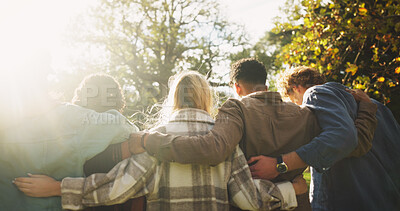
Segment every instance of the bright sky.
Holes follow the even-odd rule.
[[[65,58],[72,52],[68,52],[68,47],[63,43],[62,36],[69,21],[72,17],[85,9],[90,4],[97,0],[66,0],[62,1],[46,0],[1,0],[0,15],[0,57],[3,62],[2,67],[8,69],[14,66],[21,58],[21,53],[30,49],[38,46],[46,48],[53,56],[53,63],[59,67],[65,65]],[[273,18],[279,14],[278,7],[284,4],[285,0],[250,0],[246,1],[240,0],[221,0],[221,12],[226,15],[229,21],[243,24],[249,35],[251,43],[255,43],[269,29],[273,28]],[[3,61],[6,60],[6,65]]]
[[[221,11],[226,14],[227,18],[231,21],[244,25],[246,30],[249,34],[251,43],[254,43],[258,41],[258,39],[262,37],[266,31],[273,28],[273,18],[279,15],[279,7],[283,6],[285,2],[284,0],[246,0],[248,1],[240,0],[220,0],[221,7]]]

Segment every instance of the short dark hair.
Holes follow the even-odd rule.
[[[259,61],[253,58],[245,58],[237,61],[231,65],[230,82],[231,83],[235,83],[239,81],[239,80],[250,84],[260,84],[265,85],[267,74],[265,66]]]

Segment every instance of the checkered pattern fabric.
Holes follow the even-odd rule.
[[[252,179],[247,162],[241,150],[238,146],[232,155],[223,162],[215,166],[182,164],[171,162],[160,162],[146,153],[135,155],[119,163],[108,174],[94,174],[86,178],[65,178],[62,182],[62,204],[64,209],[81,209],[87,206],[94,206],[121,203],[129,199],[145,195],[147,196],[147,210],[229,210],[229,203],[246,210],[269,210],[286,206],[279,187],[269,181]],[[160,132],[177,135],[200,135],[208,132],[212,127],[214,123],[213,119],[204,111],[196,109],[182,109],[172,114],[167,124],[155,129]]]

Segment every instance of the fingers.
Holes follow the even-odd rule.
[[[28,176],[34,178],[48,178],[48,176],[46,175],[40,175],[32,174],[28,173]]]
[[[27,183],[16,180],[13,181],[13,182],[19,189],[23,188],[24,189],[29,189],[33,187],[34,186],[30,183]]]
[[[256,162],[262,158],[261,154],[260,156],[251,157],[248,161],[248,165],[249,164]]]
[[[260,170],[260,166],[259,168],[260,164],[258,163],[256,162],[258,161],[254,161],[251,163],[255,162],[257,163],[252,164],[254,165],[249,166],[250,171],[253,172]]]
[[[34,181],[34,179],[27,177],[17,177],[19,178],[15,178],[14,181],[17,181],[21,183],[31,183],[31,185]]]

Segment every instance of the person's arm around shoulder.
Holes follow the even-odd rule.
[[[35,175],[23,178],[16,178],[14,182],[21,191],[34,197],[62,196],[61,201],[63,209],[79,210],[89,206],[109,205],[122,203],[131,198],[136,198],[147,194],[153,191],[156,184],[159,180],[153,178],[161,176],[157,170],[157,164],[156,160],[145,153],[133,156],[121,162],[106,174],[93,174],[86,178],[65,178],[60,182],[46,176],[40,175],[41,181]],[[29,184],[29,191],[25,186]]]
[[[357,138],[357,133],[354,122],[349,113],[342,98],[336,95],[336,93],[323,85],[309,88],[304,95],[303,104],[313,110],[317,118],[322,131],[319,135],[312,139],[312,141],[296,150],[297,155],[306,163],[321,172],[327,170],[336,162],[346,157],[354,150],[358,143]]]
[[[376,111],[377,113],[377,105],[370,100],[369,96],[363,91],[358,89],[348,90],[353,96],[358,104],[358,108],[357,117],[354,123],[357,130],[358,144],[356,148],[348,157],[360,157],[367,153],[371,148],[373,143],[372,142],[377,124]]]
[[[219,110],[213,129],[207,134],[199,136],[185,136],[167,135],[156,132],[143,135],[143,134],[134,135],[130,140],[131,152],[134,153],[138,153],[143,152],[144,148],[150,155],[155,156],[158,160],[170,162],[172,161],[182,163],[215,165],[225,160],[233,151],[243,136],[244,128],[243,114],[242,114],[239,100],[228,99]]]

